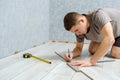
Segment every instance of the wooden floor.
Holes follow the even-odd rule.
[[[55,50],[56,51],[60,52],[67,51],[68,47],[71,51],[75,46],[75,44],[74,43],[70,43],[54,42],[48,42],[46,43],[41,45],[24,51],[2,59],[0,59],[0,80],[120,80],[120,60],[118,59],[114,59],[117,61],[111,62],[98,63],[99,66],[93,66],[86,69],[87,68],[82,69],[82,72],[76,72],[66,64],[66,62],[62,58],[55,54]],[[43,58],[52,62],[52,64],[48,64],[40,61],[33,58],[25,59],[22,57],[24,53],[28,53],[27,52],[31,53],[36,56]],[[85,44],[82,54],[82,59],[86,59],[86,55],[89,54],[88,49],[87,51],[88,45],[89,44]]]

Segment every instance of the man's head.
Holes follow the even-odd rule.
[[[65,29],[74,33],[78,35],[85,34],[87,31],[87,21],[86,17],[81,14],[80,14],[76,12],[71,12],[67,14],[64,18],[64,25]]]

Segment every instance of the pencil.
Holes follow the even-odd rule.
[[[68,57],[70,57],[70,51],[68,47]]]

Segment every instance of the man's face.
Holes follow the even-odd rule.
[[[72,27],[70,30],[70,32],[72,32],[76,34],[77,35],[81,35],[86,34],[87,30],[87,29],[84,22],[80,21],[79,22],[79,23],[73,26]]]

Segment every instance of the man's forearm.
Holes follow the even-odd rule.
[[[73,57],[81,56],[80,55],[80,54],[82,50],[84,42],[76,42],[76,47],[73,49],[72,54],[73,52]]]
[[[82,50],[78,47],[75,47],[72,52],[73,53],[73,57],[81,56],[80,55]]]

